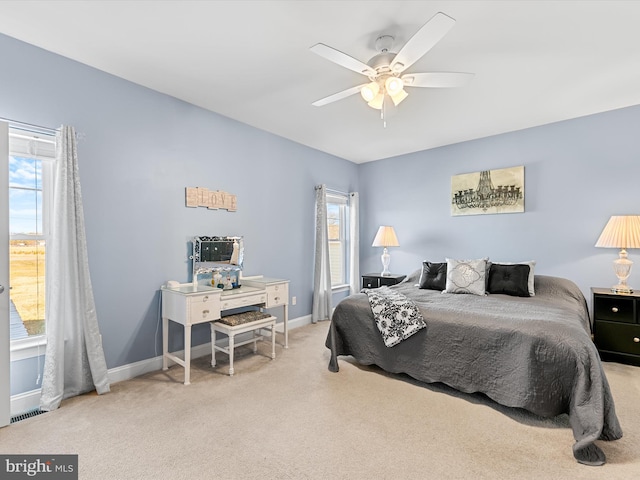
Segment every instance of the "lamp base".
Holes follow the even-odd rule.
[[[619,284],[611,287],[611,292],[619,294],[629,294],[633,293],[633,289],[628,286],[628,285]]]
[[[390,255],[386,247],[384,247],[383,254],[381,255],[381,259],[383,266],[383,271],[381,272],[381,276],[390,276],[391,274],[389,270],[390,259]]]
[[[634,292],[626,283],[631,271],[633,263],[632,261],[628,259],[628,254],[624,248],[619,251],[619,258],[614,261],[613,264],[614,271],[618,279],[618,284],[611,287],[611,291],[615,293],[628,294]]]

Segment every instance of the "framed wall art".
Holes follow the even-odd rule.
[[[518,166],[504,169],[486,170],[478,172],[456,175],[451,177],[451,216],[511,213],[519,213],[524,212],[524,166]]]

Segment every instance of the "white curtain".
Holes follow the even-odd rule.
[[[326,320],[330,319],[332,304],[332,299],[330,265],[328,237],[327,212],[326,189],[326,185],[320,185],[316,187],[316,227],[314,277],[314,285],[312,311],[312,322],[315,323],[321,320]]]
[[[359,260],[359,196],[357,192],[351,192],[349,195],[349,242],[350,260],[349,267],[350,289],[350,294],[354,294],[360,292],[361,287],[360,283]]]
[[[41,409],[48,411],[57,409],[63,399],[95,389],[100,394],[108,392],[109,386],[106,364],[98,324],[89,270],[77,157],[76,135],[73,127],[63,126],[57,132],[56,145],[56,170],[54,183],[53,218],[51,225],[51,240],[47,246],[46,293],[47,342],[40,403]]]

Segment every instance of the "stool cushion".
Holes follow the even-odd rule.
[[[235,326],[244,324],[270,317],[270,314],[265,313],[258,311],[250,311],[232,315],[223,316],[218,322],[231,326]]]

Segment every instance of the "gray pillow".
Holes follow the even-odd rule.
[[[447,264],[446,287],[443,293],[463,293],[479,295],[486,295],[486,281],[487,259],[469,260],[447,259]]]

